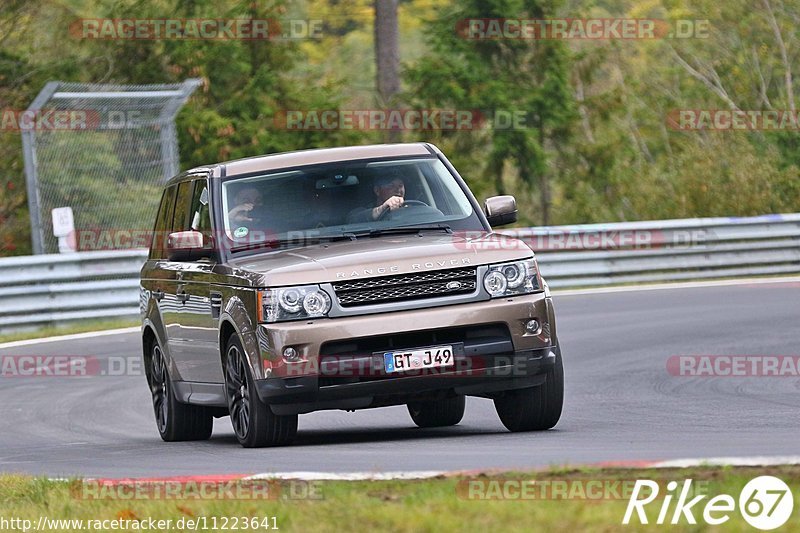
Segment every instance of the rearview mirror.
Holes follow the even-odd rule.
[[[168,259],[172,261],[189,261],[198,259],[207,256],[208,251],[203,249],[203,234],[197,231],[181,231],[168,234],[167,243]]]
[[[516,203],[514,196],[509,195],[493,196],[486,199],[484,204],[484,208],[488,221],[491,226],[501,226],[516,222],[518,213]]]

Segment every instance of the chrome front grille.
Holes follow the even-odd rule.
[[[460,268],[456,269],[423,272],[358,280],[345,281],[333,283],[333,288],[340,305],[344,307],[348,307],[417,299],[421,299],[472,293],[476,290],[477,284],[476,268]]]

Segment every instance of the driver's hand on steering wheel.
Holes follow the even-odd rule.
[[[405,201],[403,197],[399,196],[392,196],[380,205],[373,210],[373,218],[376,219],[388,211],[393,211],[403,206]]]

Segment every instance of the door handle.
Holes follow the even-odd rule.
[[[164,293],[161,289],[157,289],[151,292],[153,297],[156,301],[160,301],[164,298]]]

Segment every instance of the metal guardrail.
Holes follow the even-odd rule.
[[[800,273],[800,213],[752,217],[687,219],[565,226],[507,230],[500,232],[522,239],[535,250],[542,274],[552,288],[677,281],[749,276]]]
[[[136,317],[139,312],[139,272],[147,256],[147,250],[88,252],[15,257],[0,259],[0,332],[24,329],[38,326],[93,319]]]
[[[800,273],[800,213],[742,218],[712,218],[511,229],[500,231],[521,239],[536,251],[542,273],[552,288],[689,280],[713,278]],[[128,250],[16,257],[0,259],[0,332],[46,325],[100,318],[135,317],[139,312],[138,275],[148,253],[143,250]]]

